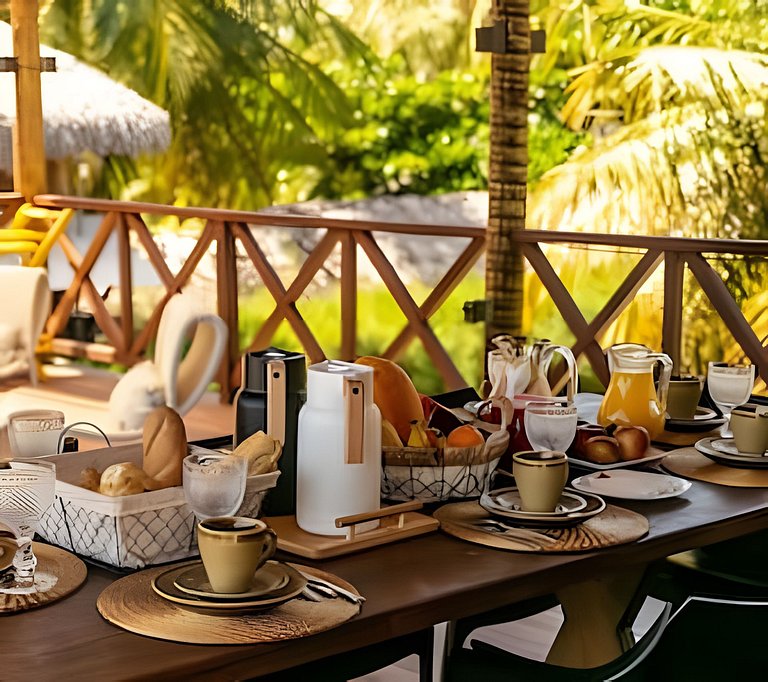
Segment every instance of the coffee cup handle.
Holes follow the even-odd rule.
[[[262,554],[263,560],[262,565],[273,556],[277,548],[277,534],[270,528],[265,529],[266,535],[264,541],[264,550]]]

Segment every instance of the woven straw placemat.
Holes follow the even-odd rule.
[[[170,569],[166,566],[142,571],[125,577],[111,584],[98,596],[97,607],[102,616],[110,622],[134,633],[176,642],[196,644],[250,644],[280,641],[311,635],[336,627],[358,614],[361,607],[342,598],[327,599],[317,602],[296,598],[267,611],[255,612],[212,612],[175,604],[161,597],[153,591],[151,584],[153,578]],[[302,572],[327,580],[356,594],[354,587],[337,576],[311,567],[294,564]]]
[[[87,570],[85,564],[73,554],[61,548],[33,541],[32,546],[38,562],[35,575],[35,584],[39,591],[29,594],[14,594],[0,593],[0,615],[23,611],[45,605],[66,597],[80,587],[87,577]]]
[[[753,469],[732,467],[718,464],[693,448],[684,448],[675,451],[666,456],[661,462],[662,467],[671,473],[691,479],[733,487],[768,487],[768,469]]]
[[[644,536],[649,530],[648,520],[638,513],[609,504],[604,511],[576,526],[550,529],[526,528],[507,536],[474,528],[472,524],[492,517],[476,502],[462,502],[446,505],[435,512],[434,516],[439,519],[443,531],[454,536],[478,544],[503,549],[524,552],[572,552],[587,551],[632,542]]]

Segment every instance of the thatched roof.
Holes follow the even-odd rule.
[[[57,72],[41,73],[42,102],[46,156],[50,159],[60,159],[76,155],[87,150],[101,156],[112,154],[135,156],[143,152],[161,151],[170,145],[170,126],[168,113],[140,96],[134,91],[114,81],[103,73],[82,63],[67,53],[40,45],[41,56],[56,58]],[[9,171],[12,167],[12,126],[15,120],[15,75],[11,73],[0,73],[0,170]],[[9,57],[13,55],[11,26],[0,21],[0,57]]]

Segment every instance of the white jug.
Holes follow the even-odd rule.
[[[339,361],[325,361],[309,366],[307,373],[307,399],[298,416],[296,518],[298,526],[309,533],[325,535],[346,535],[346,529],[336,527],[335,520],[340,517],[375,511],[380,508],[381,450],[381,415],[373,400],[373,369],[367,366]],[[356,532],[363,532],[377,527],[379,522],[373,521],[356,526]]]

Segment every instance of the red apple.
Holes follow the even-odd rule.
[[[650,444],[650,437],[648,431],[644,427],[638,426],[618,426],[614,432],[614,437],[618,442],[619,450],[619,454],[622,461],[630,461],[643,458]]]

